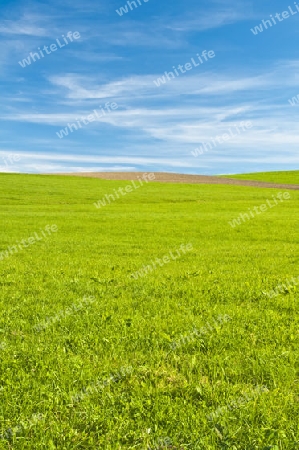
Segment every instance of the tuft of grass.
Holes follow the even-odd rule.
[[[72,177],[0,174],[0,222],[5,225],[0,237],[0,252],[52,224],[58,225],[56,233],[0,261],[0,449],[30,450],[35,449],[105,449],[109,450],[158,448],[211,450],[218,449],[236,450],[297,449],[299,440],[298,424],[299,406],[298,378],[299,356],[298,287],[294,286],[272,298],[266,295],[286,280],[299,276],[299,243],[298,234],[299,192],[292,191],[290,200],[233,229],[227,223],[239,214],[272,198],[276,191],[239,186],[203,185],[149,184],[98,210],[92,204],[127,182]],[[137,279],[129,276],[156,258],[162,258],[182,245],[192,243],[192,250]],[[93,300],[82,307],[84,297]],[[35,329],[39,323],[47,323],[46,327]],[[219,317],[227,317],[231,320],[219,322]]]

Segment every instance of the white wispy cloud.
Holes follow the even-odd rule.
[[[49,32],[45,27],[40,24],[45,22],[45,18],[42,16],[33,14],[25,13],[20,19],[16,20],[7,19],[3,21],[0,25],[0,33],[6,35],[15,35],[34,36],[38,37],[43,36],[48,36]]]
[[[237,11],[236,8],[228,8],[230,9],[218,10],[212,10],[209,12],[201,10],[194,12],[190,18],[182,18],[182,20],[175,20],[172,24],[167,26],[167,28],[177,31],[183,32],[196,30],[197,31],[203,31],[228,25],[242,21],[249,20],[248,13],[244,12]]]
[[[163,73],[150,74],[140,76],[134,75],[125,77],[111,82],[99,84],[97,79],[93,76],[82,76],[74,74],[69,74],[50,76],[49,80],[52,85],[65,89],[65,96],[70,99],[78,99],[87,100],[94,99],[117,98],[130,99],[139,97],[144,100],[148,95],[152,98],[156,96],[161,97],[177,95],[205,95],[209,96],[222,94],[228,96],[242,91],[251,93],[258,90],[269,91],[277,88],[289,87],[292,85],[297,86],[299,79],[297,72],[297,65],[293,62],[284,62],[273,67],[258,74],[254,73],[250,76],[241,73],[237,74],[227,73],[216,73],[208,68],[194,70],[192,74],[182,75],[163,84],[159,87],[155,86],[153,81],[163,76]],[[165,66],[165,71],[171,71],[171,68]],[[178,61],[177,64],[184,63],[184,61]]]
[[[9,166],[1,165],[1,156],[7,156],[7,152],[0,151],[0,172],[26,172],[45,173],[66,172],[117,171],[136,171],[143,167],[150,165],[156,166],[156,171],[163,165],[175,168],[181,167],[192,168],[192,163],[184,160],[178,160],[170,158],[153,158],[133,156],[121,156],[117,157],[111,156],[80,155],[55,153],[19,152],[20,158],[20,162]]]

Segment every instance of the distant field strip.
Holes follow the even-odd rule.
[[[242,179],[242,175],[231,176],[229,175],[220,177],[216,176],[190,175],[158,172],[153,173],[155,183],[156,182],[169,183],[204,184],[213,184],[234,185],[267,188],[299,190],[299,181],[298,184],[294,184],[274,182],[273,183],[260,180],[255,181],[254,179],[247,178]],[[136,172],[85,172],[79,173],[57,174],[58,175],[79,177],[96,178],[110,180],[125,180],[129,181],[136,180],[144,173]],[[254,177],[254,174],[250,175]],[[299,180],[299,174],[297,178]]]

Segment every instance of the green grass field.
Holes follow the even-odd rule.
[[[251,180],[271,182],[276,183],[295,184],[299,184],[299,171],[290,171],[288,172],[283,171],[279,172],[264,172],[247,174],[229,175],[224,176],[227,178],[232,178],[244,180]]]
[[[294,450],[299,448],[299,323],[298,316],[299,286],[298,191],[290,191],[291,198],[233,228],[228,223],[240,214],[273,199],[281,190],[216,185],[148,184],[99,209],[93,203],[130,182],[71,177],[1,174],[0,179],[0,220],[3,225],[0,242],[1,291],[0,360],[0,449],[35,450],[113,449]],[[46,225],[58,227],[55,232],[46,232]],[[287,182],[294,183],[292,172]],[[267,295],[276,288],[277,295]],[[163,262],[152,265],[156,258]],[[298,284],[290,281],[294,276]]]

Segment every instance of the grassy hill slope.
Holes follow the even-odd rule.
[[[270,182],[278,183],[291,184],[299,184],[299,171],[298,171],[265,172],[245,174],[231,175],[226,175],[225,178],[232,178],[244,180],[250,180]]]

